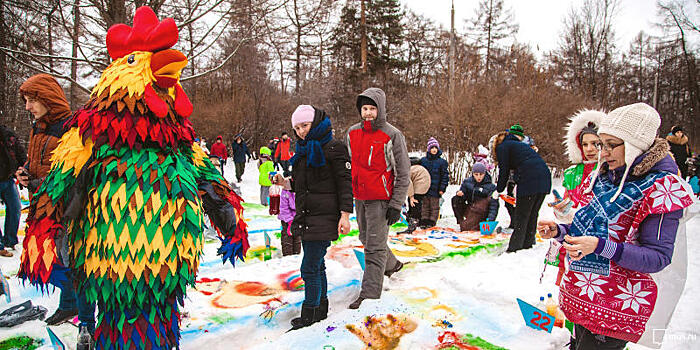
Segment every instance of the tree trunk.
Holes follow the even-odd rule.
[[[489,3],[489,12],[487,20],[487,46],[485,64],[485,74],[488,78],[489,73],[491,52],[492,36],[493,16],[493,1],[491,0]]]
[[[301,20],[299,17],[297,5],[297,0],[294,0],[294,13],[296,24],[296,45],[295,52],[296,56],[295,65],[295,92],[298,93],[300,88],[300,84],[301,54],[301,37],[302,35]]]
[[[73,13],[73,21],[72,44],[72,53],[71,57],[76,58],[78,57],[78,42],[79,38],[80,16],[80,0],[74,0]],[[71,110],[77,110],[77,92],[78,88],[75,83],[71,82],[70,89],[70,102]],[[75,59],[71,61],[71,78],[73,81],[77,81],[77,62]]]
[[[7,123],[9,118],[7,114],[8,109],[6,104],[7,102],[6,96],[7,88],[7,64],[5,52],[0,50],[0,119],[3,123]],[[5,0],[0,0],[0,46],[7,47],[7,41],[6,26],[4,18]]]
[[[365,11],[366,12],[365,0],[361,0],[361,65],[363,75],[366,75],[367,71],[367,42],[366,21]]]
[[[52,21],[53,14],[56,8],[55,2],[51,1],[52,6],[47,15],[47,33],[48,55],[53,55],[53,38],[52,34],[53,30],[53,19]],[[54,67],[52,58],[49,58],[48,61],[49,66],[52,71]]]

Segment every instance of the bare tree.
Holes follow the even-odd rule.
[[[470,20],[470,29],[476,40],[477,46],[485,50],[484,56],[485,58],[485,76],[489,75],[493,55],[500,41],[514,35],[519,30],[519,26],[515,21],[511,9],[504,9],[504,0],[481,0],[474,18]]]

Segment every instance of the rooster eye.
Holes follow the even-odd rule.
[[[135,61],[135,56],[136,55],[133,54],[129,55],[127,61],[129,64],[133,64]]]

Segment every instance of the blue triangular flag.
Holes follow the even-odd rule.
[[[357,249],[354,249],[354,252],[359,263],[363,271],[365,270],[365,256],[364,252]]]
[[[537,330],[544,330],[551,334],[553,326],[555,322],[555,318],[543,311],[522,300],[517,298],[518,303],[525,322],[527,326]]]
[[[65,346],[58,336],[48,327],[46,327],[51,342],[54,350],[66,350]]]

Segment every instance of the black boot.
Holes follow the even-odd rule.
[[[311,307],[302,305],[301,316],[297,318],[292,319],[291,322],[292,326],[292,330],[298,329],[312,325],[315,321],[315,315],[318,311],[319,307]]]
[[[386,271],[385,271],[384,275],[388,277],[399,271],[403,268],[404,264],[402,262],[398,261],[397,262],[394,268],[390,270]]]
[[[358,309],[363,301],[365,299],[362,297],[358,297],[355,301],[348,306],[349,309]]]
[[[57,309],[56,312],[46,319],[45,321],[47,325],[57,325],[61,323],[65,322],[74,317],[78,315],[78,309],[65,310]]]
[[[417,219],[409,218],[408,221],[408,225],[407,229],[401,232],[398,232],[398,234],[410,234],[415,231],[418,226],[418,221]]]
[[[314,322],[318,322],[327,318],[328,310],[328,299],[326,298],[322,298],[319,305],[318,309],[314,316]]]

